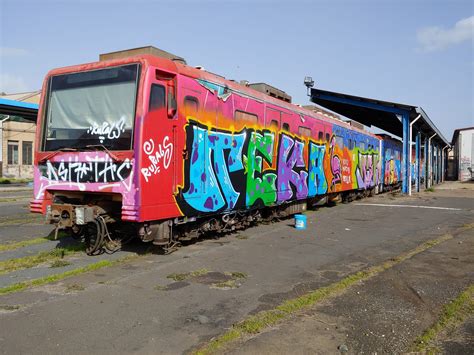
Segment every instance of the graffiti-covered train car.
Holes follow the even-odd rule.
[[[383,179],[383,191],[389,191],[400,188],[402,183],[401,167],[401,163],[402,151],[403,146],[401,141],[390,136],[385,134],[380,134],[379,136],[381,140],[381,152],[383,163],[382,169]]]
[[[247,226],[259,220],[296,213],[305,209],[307,203],[329,196],[353,196],[375,192],[381,189],[383,181],[390,183],[400,179],[399,164],[392,168],[392,161],[382,163],[380,138],[341,121],[310,111],[198,68],[194,68],[172,60],[150,55],[139,55],[52,70],[45,79],[39,113],[34,172],[34,198],[31,203],[31,211],[45,214],[49,222],[74,234],[87,236],[89,254],[99,252],[110,240],[133,235],[167,248],[181,239],[188,239],[210,231],[227,231]]]

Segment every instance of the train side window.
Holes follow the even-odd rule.
[[[283,123],[282,128],[283,130],[288,132],[290,131],[290,127],[288,123]]]
[[[298,128],[298,132],[300,136],[305,137],[311,137],[311,129],[306,127],[300,126]]]
[[[326,138],[326,142],[329,142],[330,140],[330,134],[328,133],[327,132],[325,136]]]
[[[318,134],[318,140],[321,141],[323,140],[324,136],[323,132],[320,131]]]
[[[193,96],[186,96],[184,99],[184,103],[185,115],[186,117],[190,116],[194,118],[197,118],[198,114],[199,104],[199,102],[197,98]]]
[[[339,136],[336,136],[336,145],[340,148],[342,149],[344,146],[344,141],[343,137]]]
[[[156,84],[152,84],[150,94],[149,111],[157,110],[165,107],[165,90],[164,86]]]
[[[278,121],[274,120],[273,119],[270,123],[270,127],[277,130],[279,128],[279,124]]]
[[[258,123],[258,117],[257,115],[242,111],[238,110],[236,110],[234,114],[234,119],[236,120],[240,120],[249,122],[254,123]]]
[[[365,149],[365,142],[359,142],[359,147],[363,152]]]
[[[348,147],[351,151],[352,147],[352,139],[349,139],[348,142]]]

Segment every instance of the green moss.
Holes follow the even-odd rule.
[[[432,345],[432,343],[440,332],[447,328],[453,327],[462,322],[468,317],[474,315],[474,285],[471,285],[456,298],[444,306],[439,318],[438,321],[429,328],[420,336],[415,341],[412,350],[423,353],[436,353],[438,349]]]
[[[18,270],[24,269],[31,268],[43,263],[48,262],[53,262],[63,258],[68,255],[69,255],[85,250],[85,246],[81,244],[79,245],[74,245],[66,247],[56,248],[50,251],[41,252],[35,255],[18,258],[8,259],[9,260],[0,261],[0,275]]]
[[[72,284],[68,284],[66,287],[65,291],[66,293],[73,292],[81,291],[85,290],[85,288],[84,286],[79,284],[74,283]]]
[[[185,273],[173,273],[166,276],[166,278],[171,279],[175,281],[183,281],[189,278],[201,276],[206,274],[210,272],[207,269],[203,268],[191,272]]]
[[[51,263],[50,268],[57,268],[64,267],[70,265],[71,265],[71,263],[67,261],[63,260],[56,260]]]
[[[17,283],[1,288],[0,289],[0,295],[12,293],[17,292],[33,287],[55,282],[69,277],[79,275],[84,273],[94,271],[103,268],[108,267],[128,261],[140,257],[137,255],[131,255],[133,256],[128,256],[115,260],[102,260],[96,263],[90,264],[86,266],[61,273],[27,281]]]
[[[235,279],[242,279],[247,278],[248,275],[246,273],[242,272],[225,272],[225,274],[230,276]]]

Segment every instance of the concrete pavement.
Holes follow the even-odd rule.
[[[250,314],[274,307],[285,300],[334,282],[349,274],[391,258],[424,242],[474,222],[474,197],[472,192],[457,190],[426,192],[409,198],[385,195],[308,212],[308,230],[302,231],[294,230],[291,220],[251,228],[237,234],[193,243],[168,256],[154,254],[141,256],[127,263],[66,279],[60,282],[30,289],[22,292],[0,296],[0,302],[4,310],[0,315],[0,352],[53,353],[183,353],[194,349]],[[389,204],[449,208],[445,209],[385,206]]]

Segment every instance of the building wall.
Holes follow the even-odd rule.
[[[458,180],[462,181],[471,180],[471,173],[468,168],[474,169],[474,129],[469,130],[464,130],[459,132],[458,139],[456,143],[456,149],[458,164]]]
[[[36,123],[7,121],[3,123],[3,131],[1,132],[3,136],[2,143],[3,141],[3,151],[2,174],[3,177],[21,178],[33,178],[33,168],[35,135]],[[8,160],[9,154],[8,143],[9,141],[18,143],[18,155],[16,164],[15,164]],[[24,159],[26,156],[23,142],[31,142],[31,165],[28,161],[24,165]]]

